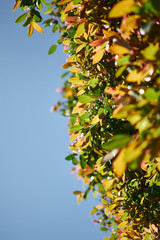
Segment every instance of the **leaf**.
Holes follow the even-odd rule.
[[[119,148],[123,146],[128,144],[131,139],[131,136],[123,134],[118,134],[120,135],[116,135],[112,137],[110,141],[106,142],[102,147],[103,149],[108,150],[112,150],[116,148]]]
[[[86,162],[84,157],[82,156],[84,155],[80,155],[80,165],[82,169],[85,169],[86,167]]]
[[[16,1],[14,7],[12,11],[15,11],[18,7],[21,2],[22,1]]]
[[[145,93],[144,95],[147,99],[152,100],[158,100],[158,99],[160,96],[160,91],[157,91],[153,88],[148,88]]]
[[[137,82],[137,84],[140,84],[145,78],[146,77],[151,73],[149,72],[153,72],[153,68],[152,65],[150,65],[148,64],[147,68],[142,70],[134,69],[133,71],[129,73],[126,79],[128,82]]]
[[[32,24],[29,24],[28,31],[28,37],[30,37],[33,33],[34,30]]]
[[[72,1],[73,0],[61,0],[56,4],[59,5],[64,5]]]
[[[121,56],[125,54],[128,54],[130,52],[130,48],[129,50],[128,48],[121,45],[115,44],[110,48],[110,51],[114,54],[120,55]]]
[[[56,50],[57,49],[57,45],[55,44],[51,46],[48,52],[49,55],[53,54]]]
[[[116,158],[114,162],[113,163],[113,167],[115,174],[119,177],[121,177],[125,171],[127,166],[126,162],[124,160],[125,152],[126,151],[122,150],[121,151],[117,157]]]
[[[70,137],[70,142],[71,142],[76,139],[79,135],[79,133],[74,134],[76,133],[72,133]]]
[[[70,155],[66,156],[65,160],[69,161],[73,159],[75,155],[73,154],[68,154]]]
[[[84,46],[85,48],[85,44],[82,44],[78,46],[76,50],[76,53],[80,52],[83,48]]]
[[[74,195],[78,195],[82,193],[81,191],[74,191],[73,193]]]
[[[25,13],[21,15],[16,19],[15,23],[19,23],[23,22],[26,18],[27,17],[27,13]]]
[[[113,185],[114,181],[114,179],[109,179],[111,180],[104,180],[103,183],[104,187],[106,191]]]
[[[115,5],[114,6],[109,13],[109,17],[112,18],[116,18],[123,17],[123,16],[128,14],[131,13],[136,5],[135,1],[133,0],[123,0],[119,2]]]
[[[141,52],[145,58],[149,60],[154,60],[152,61],[156,60],[156,54],[158,53],[159,49],[159,43],[158,41],[155,45],[152,43],[146,48],[143,50]]]
[[[82,201],[83,197],[83,193],[82,193],[78,195],[77,196],[77,202],[78,204]]]
[[[77,125],[72,126],[69,130],[71,132],[75,132],[79,131],[83,129],[83,126]]]
[[[53,10],[53,8],[51,7],[49,8],[45,11],[44,10],[43,14],[50,14]]]
[[[79,102],[82,103],[89,103],[93,101],[94,101],[95,97],[94,97],[87,95],[83,95],[79,96]]]
[[[92,120],[91,124],[97,124],[100,120],[98,116],[98,113]]]
[[[106,39],[100,39],[96,40],[88,44],[92,47],[96,47],[102,45],[105,41],[106,43]]]
[[[95,207],[99,210],[103,209],[107,206],[103,205],[98,205]]]
[[[75,5],[80,3],[82,0],[73,0],[73,4]]]
[[[42,33],[44,32],[41,26],[35,22],[33,22],[31,23],[34,29],[39,32]]]
[[[85,31],[85,22],[81,22],[83,23],[80,23],[78,27],[74,36],[74,38],[77,38],[82,35]]]
[[[99,62],[100,62],[103,57],[105,51],[104,47],[103,49],[101,49],[97,52],[96,53],[93,57],[93,64],[95,64]]]
[[[127,56],[124,56],[118,59],[118,65],[125,65],[130,64],[129,58],[130,60],[130,55],[125,55]]]

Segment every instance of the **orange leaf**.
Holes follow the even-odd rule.
[[[97,205],[96,208],[100,210],[106,207],[105,205]]]
[[[41,26],[35,22],[33,22],[31,23],[34,29],[39,32],[42,33],[44,32]]]
[[[30,24],[29,23],[28,32],[28,37],[30,37],[33,33],[34,30],[32,25]]]
[[[15,11],[18,7],[21,2],[22,1],[19,1],[15,2],[15,3],[14,7],[12,11]]]

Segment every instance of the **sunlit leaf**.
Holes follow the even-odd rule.
[[[115,5],[114,6],[111,10],[109,14],[109,17],[112,18],[116,18],[121,17],[127,14],[131,13],[136,5],[135,1],[133,0],[123,0],[119,2]]]
[[[18,7],[21,2],[22,1],[16,1],[14,7],[12,11],[15,11]]]
[[[48,52],[49,55],[53,54],[56,50],[57,49],[57,45],[55,44],[51,46]]]
[[[99,62],[100,62],[103,57],[105,50],[106,49],[101,49],[97,52],[96,53],[93,57],[93,64],[95,64]]]
[[[23,22],[26,18],[27,17],[27,13],[25,13],[21,15],[16,19],[15,23],[19,23]]]
[[[119,148],[123,146],[128,144],[131,139],[132,138],[128,135],[122,134],[118,135],[116,135],[112,137],[110,141],[106,142],[102,147],[103,149],[108,150],[112,150],[116,148]]]
[[[38,23],[34,22],[32,22],[32,25],[35,30],[41,33],[43,33],[44,32],[42,28]]]

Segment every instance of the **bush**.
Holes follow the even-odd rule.
[[[160,1],[154,0],[96,0],[56,0],[50,3],[43,0],[17,0],[13,10],[19,6],[26,12],[16,19],[17,24],[24,21],[23,26],[28,26],[28,36],[32,35],[34,29],[40,32],[44,31],[39,24],[42,20],[40,12],[45,6],[45,13],[50,17],[44,21],[45,27],[52,26],[52,32],[60,31],[60,40],[49,49],[49,55],[56,50],[58,44],[63,44],[65,48],[64,52],[69,55],[68,61],[61,67],[68,70],[63,77],[69,76],[63,87],[62,92],[64,100],[53,107],[53,111],[59,109],[63,115],[69,116],[69,127],[71,144],[69,148],[73,152],[65,158],[75,165],[73,169],[84,182],[86,188],[85,192],[77,191],[73,192],[78,196],[78,202],[87,198],[88,192],[93,191],[95,197],[99,194],[101,203],[90,212],[97,216],[95,222],[99,222],[103,231],[111,229],[111,237],[106,239],[142,239],[147,240],[160,239],[160,226],[159,222],[160,216],[160,133],[160,52],[159,48],[160,38]]]

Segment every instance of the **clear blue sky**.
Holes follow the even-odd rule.
[[[27,38],[27,29],[13,23],[18,16],[19,12],[12,13],[13,1],[1,0],[0,15],[0,108],[1,112],[0,125],[0,231],[0,240],[91,240],[98,240],[103,239],[104,233],[99,230],[99,226],[94,224],[91,220],[89,213],[95,203],[91,196],[86,203],[84,200],[80,205],[77,204],[76,197],[72,194],[73,190],[82,190],[82,182],[78,181],[76,176],[70,174],[70,169],[72,165],[64,159],[68,152],[69,138],[67,134],[67,119],[56,113],[50,113],[50,108],[61,96],[54,90],[63,84],[60,77],[63,72],[60,66],[64,64],[66,56],[65,56],[61,47],[54,55],[48,56],[48,50],[50,46],[56,42],[55,36],[51,33],[51,29],[46,29],[44,34],[35,33],[31,38]]]

